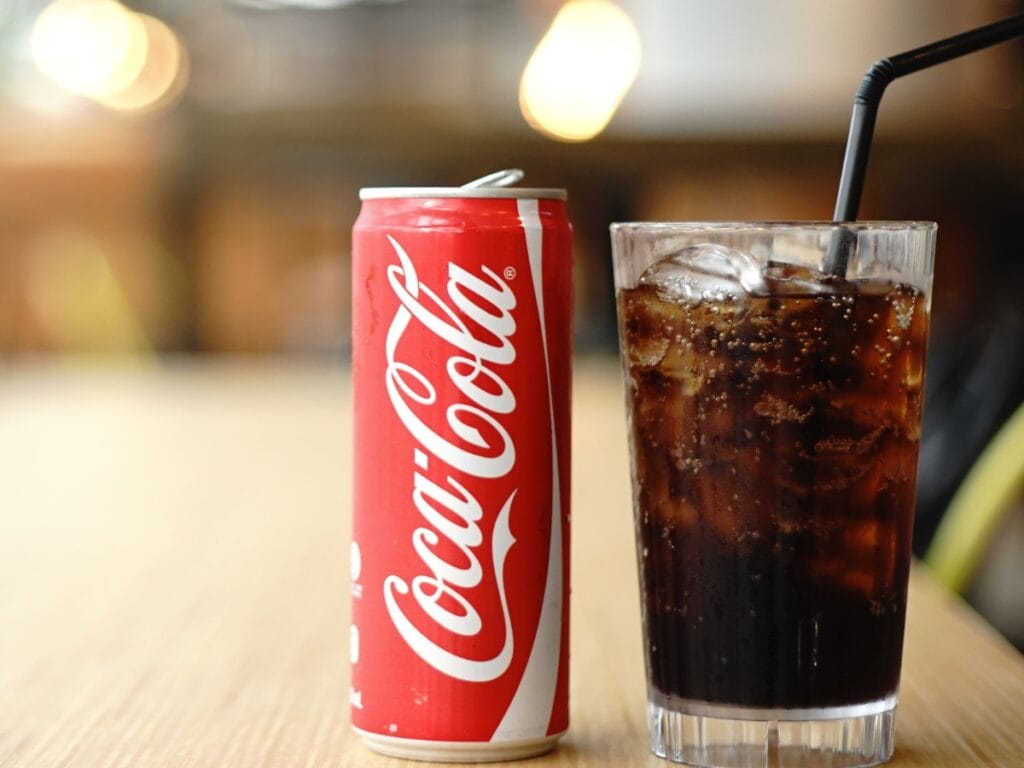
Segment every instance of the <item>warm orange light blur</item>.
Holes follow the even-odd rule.
[[[570,141],[583,141],[594,137],[605,128],[635,79],[639,70],[641,51],[639,35],[630,17],[610,0],[570,0],[559,12],[528,61],[521,79],[519,97],[522,114],[532,127],[555,138]]]
[[[97,96],[96,100],[108,107],[123,111],[144,111],[160,107],[176,99],[183,89],[187,81],[188,65],[184,49],[177,37],[167,25],[154,17],[142,14],[135,14],[143,25],[148,42],[148,54],[145,65],[134,80],[125,87],[114,92]]]
[[[110,255],[100,240],[86,231],[72,227],[59,227],[43,231],[29,243],[25,285],[27,302],[37,322],[57,349],[64,351],[90,351],[94,350],[141,352],[149,347],[145,333],[110,262]]]
[[[38,68],[55,82],[70,91],[89,98],[112,109],[123,111],[142,111],[170,103],[183,89],[187,74],[186,56],[179,40],[166,24],[150,16],[134,12],[114,0],[56,0],[43,10],[35,23],[31,38],[32,56]]]
[[[128,85],[140,72],[146,57],[147,40],[141,22],[133,13],[114,0],[57,0],[41,12],[34,26],[31,38],[31,48],[35,62],[42,71],[57,83],[78,94],[89,96],[115,91]]]

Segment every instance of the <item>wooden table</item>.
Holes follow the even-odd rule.
[[[347,716],[349,389],[345,370],[180,364],[168,368],[8,368],[0,379],[0,763],[3,768],[119,768],[226,766],[399,766],[401,762],[373,755],[349,732]],[[540,766],[666,766],[646,753],[639,619],[620,388],[615,366],[590,364],[579,368],[575,395],[571,731],[556,751],[531,763]],[[1024,660],[959,601],[945,594],[919,568],[913,579],[896,755],[890,766],[1024,766]]]

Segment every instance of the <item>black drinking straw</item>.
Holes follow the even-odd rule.
[[[1024,13],[899,54],[878,60],[867,72],[855,97],[834,214],[835,222],[847,222],[856,220],[877,112],[884,90],[894,79],[1014,38],[1024,34]],[[845,276],[850,252],[856,239],[855,233],[848,229],[842,229],[834,238],[825,259],[825,271],[836,276]]]

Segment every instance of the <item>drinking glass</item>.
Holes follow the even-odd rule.
[[[624,223],[611,226],[621,356],[624,376],[646,658],[650,748],[661,757],[698,766],[864,766],[891,757],[903,640],[936,225],[926,222],[800,223]],[[845,249],[842,274],[833,274],[839,248]]]

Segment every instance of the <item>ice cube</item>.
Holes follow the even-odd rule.
[[[811,296],[835,293],[837,289],[835,278],[806,267],[780,262],[770,262],[764,274],[767,287],[766,293],[775,296]]]
[[[762,295],[766,288],[759,264],[751,255],[716,244],[698,244],[669,255],[652,264],[641,277],[640,283],[653,286],[664,300],[693,304],[708,302],[740,301],[747,295]]]
[[[649,338],[640,337],[631,339],[627,350],[630,363],[632,367],[645,368],[652,368],[658,366],[663,360],[669,347],[669,340],[665,338]]]
[[[894,291],[890,301],[892,308],[890,323],[893,333],[898,335],[901,331],[906,332],[910,327],[914,315],[916,302],[915,301],[916,297],[912,294]]]
[[[813,407],[803,410],[789,402],[770,393],[763,396],[753,407],[753,412],[759,416],[767,418],[774,426],[786,421],[791,421],[799,423],[805,422],[813,413]]]

